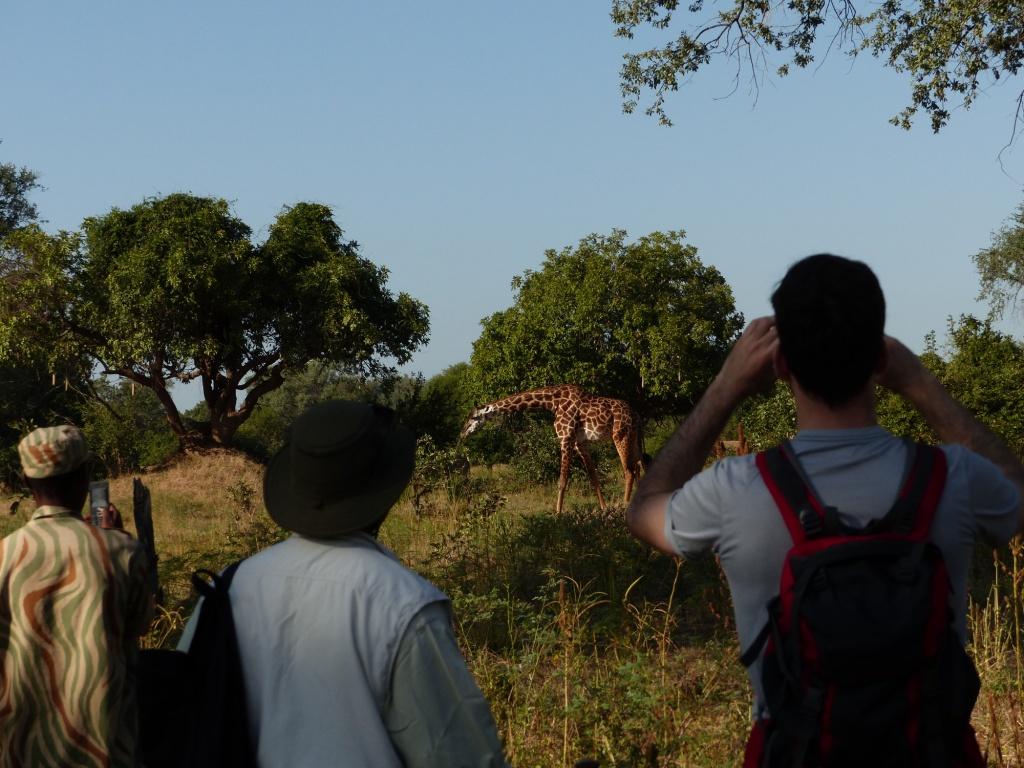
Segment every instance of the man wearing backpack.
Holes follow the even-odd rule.
[[[1024,529],[1024,467],[1005,445],[955,402],[912,352],[884,333],[885,301],[873,272],[864,264],[823,253],[793,264],[771,298],[776,315],[754,320],[743,333],[704,396],[668,442],[641,483],[626,516],[633,534],[667,554],[692,556],[711,548],[717,553],[731,589],[738,632],[754,691],[754,727],[747,750],[746,766],[973,766],[982,764],[968,719],[977,691],[977,676],[962,650],[966,629],[967,573],[976,537],[1001,545]],[[749,396],[765,390],[777,377],[788,383],[796,403],[798,433],[792,441],[764,454],[725,459],[704,470],[709,452],[734,410]],[[878,427],[873,404],[876,382],[901,395],[918,409],[943,443],[940,450],[909,444]]]
[[[507,768],[489,707],[463,660],[453,634],[448,598],[429,582],[406,568],[377,539],[377,531],[412,476],[416,440],[388,408],[347,401],[330,401],[310,407],[292,424],[286,446],[269,461],[264,480],[264,499],[270,516],[295,535],[241,562],[231,581],[229,596],[243,675],[249,727],[260,768],[317,768],[327,766],[418,768]]]

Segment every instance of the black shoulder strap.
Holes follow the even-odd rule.
[[[924,539],[929,533],[939,501],[945,485],[946,469],[945,453],[940,448],[919,443],[908,443],[908,463],[901,489],[894,504],[886,515],[869,526],[865,532],[890,531],[901,534],[914,534],[915,538]]]
[[[212,594],[219,593],[226,597],[235,573],[243,560],[238,560],[227,567],[220,575],[206,569],[198,569],[192,574],[191,581],[197,592],[205,598],[210,598]]]
[[[757,455],[755,462],[786,524],[795,544],[837,530],[838,518],[835,510],[828,507],[820,500],[796,460],[788,441]]]

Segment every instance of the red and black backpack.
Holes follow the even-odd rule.
[[[784,561],[779,594],[769,602],[767,625],[741,658],[749,667],[764,648],[762,682],[770,719],[756,723],[747,745],[744,768],[897,768],[973,768],[984,765],[969,719],[980,687],[976,671],[954,630],[949,602],[950,582],[941,552],[928,537],[946,479],[945,454],[938,448],[909,443],[907,466],[899,495],[890,512],[859,530],[843,526],[837,510],[821,502],[787,442],[756,457],[757,467],[781,513],[794,543]]]

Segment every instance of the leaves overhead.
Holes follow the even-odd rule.
[[[513,281],[515,304],[482,320],[483,330],[475,344],[471,361],[481,380],[483,397],[492,398],[533,387],[563,383],[574,383],[593,393],[627,399],[646,416],[688,410],[706,387],[742,325],[742,315],[735,311],[731,290],[716,268],[703,265],[682,231],[655,232],[629,244],[623,230],[583,238],[577,247],[546,251],[542,268],[516,277]]]
[[[20,168],[10,163],[0,163],[0,240],[16,229],[36,220],[38,213],[36,207],[29,199],[30,193],[39,188],[36,173],[25,167]]]
[[[1024,6],[1011,1],[953,0],[885,0],[861,13],[851,0],[734,0],[712,8],[703,0],[695,0],[681,10],[679,0],[612,0],[611,16],[617,36],[632,39],[640,29],[655,34],[682,27],[669,41],[645,50],[625,54],[619,78],[625,112],[634,112],[644,91],[654,93],[646,112],[668,126],[671,122],[665,110],[665,98],[687,78],[718,59],[732,60],[737,81],[746,73],[755,87],[770,73],[772,56],[781,58],[774,71],[781,77],[790,73],[790,64],[800,69],[812,63],[818,55],[835,49],[854,57],[865,50],[910,80],[910,101],[890,122],[908,130],[918,112],[924,112],[936,133],[949,121],[951,109],[961,105],[969,107],[983,87],[1019,73],[1024,53]],[[1018,119],[1024,102],[1018,94]]]

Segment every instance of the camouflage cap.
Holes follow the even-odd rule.
[[[78,468],[91,457],[82,432],[77,428],[71,425],[37,428],[21,440],[18,449],[23,471],[26,477],[34,479],[48,478],[68,473]]]

